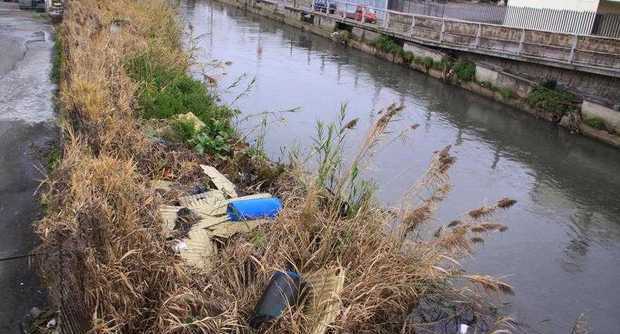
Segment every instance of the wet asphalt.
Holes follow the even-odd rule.
[[[55,129],[53,103],[54,86],[50,80],[51,60],[53,43],[52,26],[37,13],[19,10],[14,3],[0,2],[0,259],[28,254],[37,246],[32,223],[41,217],[41,209],[34,194],[43,176],[45,154],[53,144],[57,133]],[[16,260],[0,261],[0,333],[20,333],[21,323],[33,306],[42,307],[45,303],[45,292],[41,287],[31,260],[26,258]]]

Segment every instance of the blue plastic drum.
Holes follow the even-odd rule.
[[[271,198],[253,199],[232,201],[228,205],[227,210],[228,218],[232,221],[252,220],[270,218],[275,218],[282,208],[282,202],[277,198],[273,197]]]

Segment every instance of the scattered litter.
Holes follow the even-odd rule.
[[[151,182],[151,188],[153,188],[155,190],[169,191],[171,190],[171,186],[175,183],[174,182],[161,180],[154,180],[152,181]]]
[[[467,334],[469,326],[465,324],[460,324],[459,329],[459,334]]]
[[[190,208],[195,208],[199,206],[207,205],[211,205],[215,206],[217,203],[222,202],[226,200],[225,196],[223,192],[219,190],[213,190],[193,195],[183,196],[178,199],[180,204],[181,205]]]
[[[187,238],[182,241],[185,245],[185,247],[181,246],[179,249],[180,256],[185,260],[187,264],[196,268],[209,269],[210,265],[209,257],[215,253],[215,249],[209,232],[202,228],[193,227],[189,232]]]
[[[262,324],[279,318],[288,306],[296,304],[299,296],[301,279],[299,274],[295,272],[287,271],[285,272],[276,272],[271,278],[267,287],[264,291],[254,310],[254,312],[249,321],[250,326],[255,329],[259,328]]]
[[[188,249],[188,246],[186,242],[184,241],[179,241],[173,246],[173,250],[178,253],[179,253]]]
[[[176,116],[176,120],[179,121],[192,124],[195,131],[199,131],[205,127],[205,123],[201,120],[194,114],[191,112],[189,112],[184,114],[180,114]]]
[[[267,218],[275,218],[282,208],[282,203],[278,198],[273,197],[269,198],[264,198],[240,200],[234,200],[229,203],[226,212],[230,220],[234,221],[262,219]]]
[[[323,269],[313,273],[303,276],[303,280],[310,288],[310,295],[307,310],[307,317],[310,322],[311,334],[322,334],[326,333],[329,325],[334,322],[340,310],[340,296],[344,286],[345,274],[343,268],[337,268],[333,269]]]
[[[163,205],[159,207],[159,213],[164,223],[163,229],[169,232],[175,229],[174,228],[176,223],[177,215],[178,211],[184,207],[179,206],[175,206]]]
[[[46,326],[48,329],[55,328],[57,324],[56,319],[54,318],[50,320],[49,320]]]
[[[222,238],[227,239],[238,233],[249,233],[262,223],[266,223],[266,220],[251,220],[253,221],[233,222],[224,222],[220,224],[213,225],[208,228],[212,236],[218,237]]]
[[[228,197],[236,199],[237,195],[234,184],[230,181],[214,167],[205,165],[200,165],[204,172],[212,181],[216,188],[224,192]]]

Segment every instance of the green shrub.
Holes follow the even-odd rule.
[[[411,64],[413,61],[415,57],[415,56],[412,52],[403,50],[400,55],[404,62],[408,64]]]
[[[513,91],[508,88],[499,88],[498,91],[502,97],[502,98],[507,99],[508,99],[512,98],[514,94]]]
[[[172,123],[172,127],[175,131],[175,132],[179,139],[185,142],[189,142],[197,133],[194,122],[178,120]]]
[[[593,128],[601,130],[606,130],[606,126],[604,121],[602,119],[594,117],[595,118],[591,118],[584,120],[584,123]]]
[[[191,144],[200,152],[223,154],[229,150],[229,142],[234,136],[234,130],[230,120],[239,112],[226,106],[219,105],[215,96],[211,95],[203,83],[190,77],[185,71],[184,67],[177,65],[166,65],[159,61],[157,57],[147,51],[128,60],[125,65],[127,71],[130,77],[141,84],[138,99],[139,107],[142,117],[149,119],[168,119],[180,114],[191,112],[206,124],[205,128],[196,133],[192,125],[185,122],[174,122],[173,127],[181,139]]]
[[[539,85],[534,88],[528,95],[527,102],[531,106],[541,110],[562,115],[563,114],[576,111],[578,100],[576,96],[570,92],[558,90],[552,90]]]
[[[374,47],[386,53],[393,54],[401,54],[402,50],[403,50],[401,46],[394,41],[391,37],[384,35],[382,35],[377,38],[371,43]]]
[[[427,71],[431,68],[433,67],[434,62],[433,58],[427,56],[422,59],[422,62]]]
[[[454,69],[457,78],[461,81],[468,82],[474,80],[476,71],[476,67],[475,64],[468,62],[464,61],[460,61],[455,64]]]

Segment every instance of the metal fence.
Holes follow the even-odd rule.
[[[506,14],[507,7],[489,4],[461,3],[443,3],[434,1],[414,0],[391,0],[389,9],[402,12],[428,16],[441,17],[487,23],[502,24]]]
[[[505,20],[504,25],[508,26],[549,31],[587,35],[591,34],[596,16],[596,12],[587,12],[568,10],[561,10],[544,8],[514,7],[508,7]]]
[[[596,16],[592,33],[593,35],[597,35],[602,36],[620,38],[620,15],[606,14],[600,14]]]

